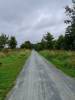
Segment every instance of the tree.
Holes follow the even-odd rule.
[[[43,38],[41,41],[41,46],[42,50],[47,48],[46,42]]]
[[[36,50],[39,51],[43,49],[41,43],[38,43],[34,46],[36,46]]]
[[[66,30],[65,38],[65,42],[66,48],[67,49],[75,50],[75,2],[73,2],[73,6],[70,8],[68,5],[66,8],[66,14],[68,18],[65,22],[67,25],[68,23],[68,26]]]
[[[8,43],[9,48],[14,49],[16,48],[17,42],[15,37],[13,36],[12,35]]]
[[[47,33],[43,38],[44,41],[46,46],[46,49],[52,49],[53,47],[53,35],[52,37],[51,33],[47,32]]]
[[[21,49],[25,48],[25,44],[23,44],[25,43],[21,44],[20,48],[23,48]]]
[[[7,43],[8,39],[8,38],[5,34],[1,34],[0,37],[0,49],[3,49]]]
[[[30,49],[32,48],[31,42],[30,41],[26,41],[25,44],[25,48]]]
[[[32,45],[30,41],[26,41],[19,47],[22,48],[31,49],[32,47]]]
[[[56,49],[64,49],[65,48],[64,45],[65,47],[64,43],[64,39],[65,39],[63,35],[60,35],[56,41],[56,46],[55,44]]]

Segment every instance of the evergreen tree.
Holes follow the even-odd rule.
[[[64,49],[65,48],[64,45],[65,47],[64,41],[65,39],[63,35],[60,35],[56,41],[56,46],[55,44],[57,50],[58,49]]]
[[[66,30],[65,39],[65,45],[66,49],[68,49],[75,50],[75,2],[73,2],[73,6],[70,8],[68,5],[66,8],[66,15],[68,16],[68,20],[64,21],[66,22],[67,25],[68,23],[68,26]]]
[[[52,37],[51,33],[47,32],[48,33],[44,36],[43,40],[44,39],[46,47],[46,49],[52,49],[53,47],[53,35]]]

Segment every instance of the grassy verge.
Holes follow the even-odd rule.
[[[56,51],[43,50],[45,51],[41,51],[40,54],[46,58],[46,59],[50,61],[54,64],[55,64],[57,68],[58,68],[68,75],[72,77],[75,77],[75,52],[69,51],[62,51],[54,50]]]
[[[13,51],[6,53],[0,52],[0,100],[4,100],[5,97],[8,92],[12,87],[15,83],[15,80],[17,76],[22,68],[22,67],[24,64],[30,53],[30,51],[18,50],[20,51]]]

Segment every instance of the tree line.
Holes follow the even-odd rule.
[[[53,35],[49,32],[46,33],[43,37],[41,41],[41,42],[34,44],[33,45],[30,41],[26,41],[20,45],[20,48],[33,49],[39,50],[50,49],[57,49],[61,50],[59,49],[68,50],[75,50],[75,2],[73,2],[73,6],[72,7],[66,6],[65,10],[67,18],[64,22],[69,26],[66,28],[65,35],[61,35],[57,38],[59,39],[54,39]],[[17,41],[15,37],[13,36],[10,37],[10,38],[5,35],[6,34],[1,34],[0,37],[0,50],[7,47],[12,49],[16,48],[17,44]]]

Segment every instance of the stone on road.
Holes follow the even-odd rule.
[[[37,52],[33,51],[32,51],[31,55],[27,61],[17,80],[16,83],[16,84],[12,90],[8,95],[6,99],[7,100],[75,100],[75,80],[74,80],[71,78],[65,75],[59,70],[57,69],[45,59],[38,54]]]

